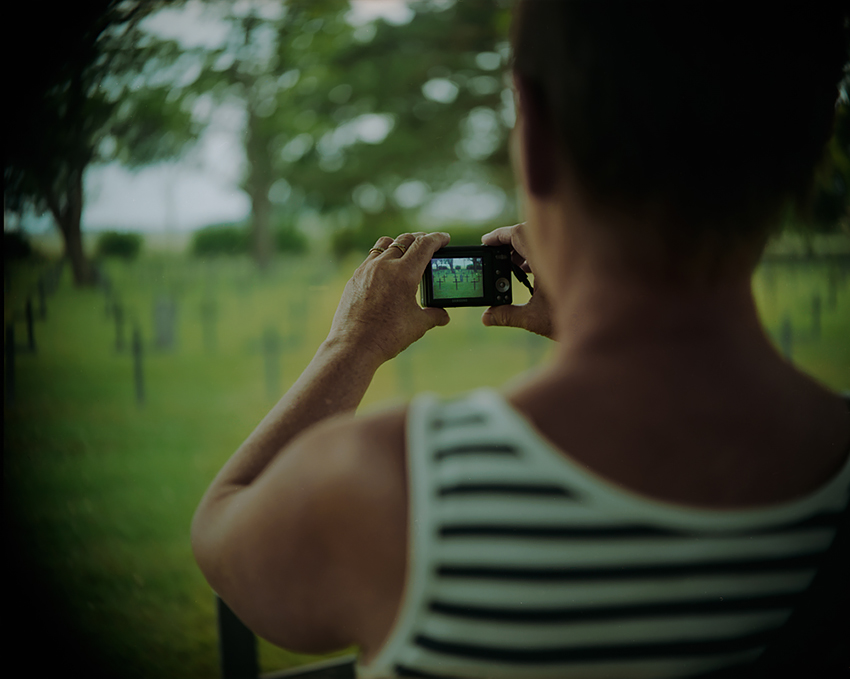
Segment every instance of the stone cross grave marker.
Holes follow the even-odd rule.
[[[124,327],[124,310],[119,300],[115,300],[112,310],[114,322],[115,322],[115,348],[116,352],[120,353],[124,351],[125,344]]]
[[[143,372],[143,352],[141,334],[139,327],[135,326],[133,330],[132,341],[133,366],[135,393],[137,406],[144,406],[145,394]]]
[[[155,300],[154,311],[154,345],[157,350],[165,351],[169,351],[174,349],[176,345],[176,336],[177,304],[173,297],[162,295]]]

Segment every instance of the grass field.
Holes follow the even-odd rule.
[[[261,278],[246,259],[194,263],[177,257],[150,256],[131,265],[107,264],[107,271],[126,314],[126,334],[137,325],[144,341],[145,404],[136,405],[131,354],[116,350],[116,328],[102,291],[77,291],[70,286],[68,271],[47,301],[46,319],[35,322],[37,352],[16,357],[14,401],[4,403],[4,515],[12,537],[10,562],[18,564],[20,580],[12,585],[27,605],[10,615],[36,650],[30,667],[68,662],[55,651],[64,639],[88,648],[115,676],[207,678],[218,676],[213,596],[192,559],[188,536],[192,511],[215,473],[275,401],[274,395],[294,381],[326,332],[342,288],[355,260],[338,267],[323,259],[281,260],[269,274]],[[450,395],[482,385],[497,386],[546,359],[551,349],[549,341],[514,329],[482,327],[479,307],[450,310],[451,324],[433,331],[379,371],[363,403],[366,411],[426,390]],[[756,298],[767,330],[800,367],[834,389],[850,389],[850,299],[848,261],[825,264],[764,264],[755,281]],[[33,267],[18,266],[9,268],[3,311],[7,325],[20,312],[41,271]],[[164,296],[176,302],[176,345],[171,351],[154,349],[154,308]],[[262,671],[300,664],[309,659],[261,644]],[[19,344],[25,326],[15,319]]]

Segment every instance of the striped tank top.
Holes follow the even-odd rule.
[[[507,679],[594,678],[624,679],[688,677],[754,661],[790,615],[798,599],[811,582],[836,533],[837,521],[849,499],[850,460],[825,487],[800,500],[752,510],[703,510],[672,505],[633,494],[604,480],[555,449],[498,393],[488,388],[446,403],[426,394],[411,403],[407,425],[411,552],[404,596],[392,633],[371,664],[358,666],[358,678],[439,677]]]

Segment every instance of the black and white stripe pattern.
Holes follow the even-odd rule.
[[[415,403],[408,422],[413,564],[401,618],[385,649],[362,676],[455,677],[459,678],[686,677],[754,660],[790,615],[799,596],[808,587],[834,536],[836,523],[846,503],[850,464],[828,488],[802,501],[767,510],[714,512],[673,508],[622,493],[552,449],[494,392],[482,391],[448,405],[422,399]]]

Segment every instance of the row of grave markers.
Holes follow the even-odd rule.
[[[56,292],[65,264],[61,260],[52,266],[47,268],[38,279],[34,290],[27,296],[23,312],[13,313],[11,322],[6,325],[5,336],[4,394],[7,403],[14,403],[16,387],[16,373],[15,369],[16,355],[20,353],[36,353],[35,326],[35,320],[45,320],[47,316],[47,297]],[[15,330],[15,320],[24,320],[26,327],[26,344],[18,345]],[[38,307],[36,311],[33,302],[33,296],[38,300]]]
[[[64,262],[59,261],[40,276],[34,289],[27,298],[23,311],[13,315],[12,323],[7,323],[5,337],[5,389],[7,402],[12,403],[15,393],[15,354],[36,352],[35,323],[47,318],[47,297],[55,293],[62,274]],[[273,326],[267,326],[260,339],[260,349],[264,358],[263,362],[266,392],[270,399],[281,395],[281,354],[299,343],[301,338],[297,333],[283,338]],[[174,296],[162,295],[155,300],[153,308],[154,348],[160,351],[169,351],[175,349],[178,308]],[[793,360],[794,345],[801,336],[814,340],[820,339],[822,327],[823,305],[820,294],[816,293],[811,298],[809,331],[802,334],[794,327],[788,313],[782,318],[777,337],[780,350],[789,361]],[[110,279],[102,269],[97,269],[99,286],[104,293],[105,315],[115,324],[115,352],[124,353],[127,347],[126,328],[128,313],[114,290]],[[138,322],[134,322],[130,342],[130,349],[132,356],[134,389],[137,404],[143,407],[145,399],[142,334]],[[205,297],[200,306],[204,349],[210,353],[216,351],[217,335],[218,306],[212,297]],[[402,393],[411,394],[413,390],[413,369],[411,352],[403,352],[396,360],[398,388]],[[26,325],[26,344],[18,344],[15,331],[15,320],[24,320]],[[837,290],[831,285],[826,307],[834,310],[837,306]],[[540,353],[536,345],[528,344],[529,356],[533,363]],[[303,314],[293,307],[293,316],[297,318]]]
[[[281,337],[275,327],[267,326],[260,338],[261,351],[264,357],[264,375],[267,395],[272,399],[281,395],[281,352],[298,344],[300,338],[296,336]],[[171,351],[177,347],[177,332],[178,306],[173,296],[161,295],[155,300],[153,310],[154,348],[159,351]],[[119,298],[114,294],[111,282],[105,274],[101,273],[99,282],[105,296],[105,315],[115,323],[115,348],[118,353],[125,351],[125,328],[126,312]],[[210,297],[205,297],[199,306],[205,352],[212,353],[217,349],[218,304]],[[135,324],[133,329],[132,352],[134,359],[134,378],[137,404],[143,405],[145,395],[142,362],[143,351],[139,325]]]

